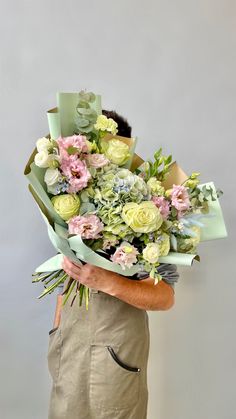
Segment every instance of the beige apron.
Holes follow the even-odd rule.
[[[60,326],[49,331],[48,366],[53,381],[50,398],[48,419],[146,419],[148,394],[147,385],[147,366],[149,350],[149,324],[147,312],[136,308],[114,297],[99,291],[91,290],[88,312],[84,305],[79,306],[79,296],[77,296],[72,306],[70,306],[74,293],[73,291],[61,313]]]

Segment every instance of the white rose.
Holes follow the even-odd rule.
[[[59,170],[57,169],[48,168],[45,173],[44,179],[46,184],[49,186],[51,186],[58,182],[61,176]]]
[[[143,251],[143,255],[144,259],[150,263],[155,263],[158,261],[159,255],[159,245],[156,243],[148,243],[146,247]]]
[[[48,138],[44,137],[37,139],[36,145],[38,152],[42,151],[46,151],[52,146],[51,142]]]
[[[47,168],[49,165],[49,161],[51,160],[49,156],[47,151],[45,150],[43,150],[39,152],[35,155],[34,161],[37,166],[43,168]]]
[[[115,139],[111,139],[108,143],[107,149],[105,152],[106,157],[113,163],[118,165],[121,166],[126,163],[130,156],[129,150],[129,146],[123,142],[119,140],[114,138]]]

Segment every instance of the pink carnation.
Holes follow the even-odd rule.
[[[86,158],[86,159],[88,166],[94,167],[95,168],[99,168],[104,166],[109,163],[109,160],[104,156],[106,155],[102,154],[95,153],[93,154],[88,154]]]
[[[72,234],[76,234],[81,235],[82,238],[89,239],[96,239],[100,237],[102,237],[98,234],[103,230],[104,225],[96,215],[87,215],[83,216],[76,216],[71,218],[68,224],[69,226],[69,233]]]
[[[178,210],[178,218],[183,215],[184,212],[189,208],[191,203],[190,202],[188,192],[186,187],[182,185],[176,185],[174,184],[172,189],[171,196],[171,202],[174,207]]]
[[[160,211],[161,215],[162,215],[163,219],[167,219],[170,211],[168,199],[167,201],[164,197],[165,196],[156,196],[152,197],[152,200],[156,206]]]
[[[139,253],[137,249],[133,246],[128,243],[125,242],[120,245],[115,252],[111,257],[111,260],[116,263],[117,263],[122,266],[123,271],[126,267],[130,268],[133,264],[137,262],[137,260],[136,255]],[[128,253],[125,248],[129,248],[129,249]]]

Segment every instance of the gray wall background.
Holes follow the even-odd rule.
[[[151,344],[149,371],[149,419],[223,419],[233,419],[236,408],[235,381],[236,377],[235,298],[236,293],[235,262],[235,140],[236,118],[235,106],[236,92],[236,2],[232,0],[194,0],[98,1],[22,1],[1,0],[0,32],[1,60],[0,76],[1,96],[0,110],[1,124],[1,284],[0,303],[1,335],[0,378],[1,382],[0,403],[1,417],[5,419],[42,419],[47,417],[47,408],[51,384],[46,361],[49,329],[52,325],[56,295],[42,301],[36,299],[42,288],[31,283],[31,271],[54,252],[47,237],[45,226],[36,206],[27,190],[27,183],[23,175],[23,169],[36,140],[48,132],[46,110],[55,105],[56,91],[75,91],[85,88],[103,94],[103,105],[107,108],[114,108],[129,118],[134,134],[139,137],[138,153],[147,159],[161,145],[165,154],[171,153],[186,172],[201,171],[201,182],[213,180],[224,192],[221,202],[229,235],[227,239],[202,243],[199,248],[201,263],[195,262],[191,268],[179,267],[180,279],[175,289],[176,298],[175,306],[167,312],[150,312]]]

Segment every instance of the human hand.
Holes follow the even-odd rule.
[[[90,288],[93,288],[99,290],[105,291],[107,289],[108,279],[110,283],[110,280],[107,275],[112,273],[111,272],[99,267],[89,264],[79,265],[75,263],[65,256],[64,256],[63,260],[62,267],[67,274],[72,278],[76,280],[80,283]]]

